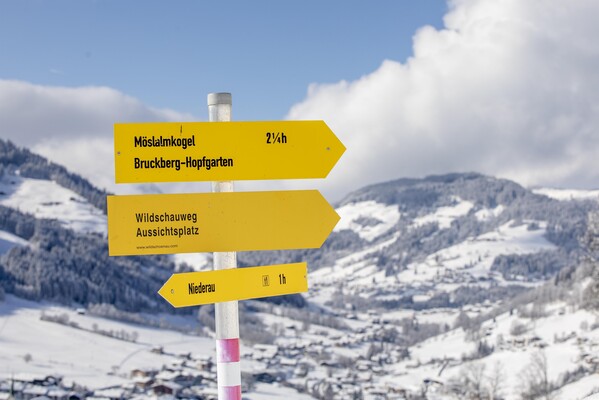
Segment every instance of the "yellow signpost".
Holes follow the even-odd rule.
[[[218,354],[222,355],[217,362],[218,400],[241,399],[241,379],[239,361],[239,331],[237,301],[304,292],[308,291],[306,263],[284,264],[259,267],[237,268],[235,252],[245,251],[319,248],[341,218],[317,190],[254,192],[233,192],[233,180],[296,179],[325,178],[345,151],[345,147],[323,121],[287,121],[231,122],[231,93],[210,93],[208,97],[210,122],[130,123],[114,125],[115,183],[212,181],[214,193],[166,194],[107,196],[109,256],[214,252],[214,271],[173,274],[158,292],[174,308],[215,303],[215,329]]]
[[[212,251],[216,252],[295,249],[320,247],[340,219],[337,213],[317,190],[298,190],[292,191],[168,194],[108,196],[108,238],[110,255],[131,255],[168,254]]]
[[[174,307],[183,307],[238,300],[252,299],[304,292],[308,291],[307,274],[307,263],[296,263],[288,264],[198,272],[181,273],[173,274],[165,283],[158,293],[169,303]]]
[[[271,121],[253,122],[207,122],[135,123],[115,124],[114,129],[116,183],[252,180],[325,178],[346,149],[323,121]]]

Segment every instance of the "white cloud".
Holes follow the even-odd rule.
[[[338,196],[370,183],[403,177],[455,171],[475,171],[502,176],[530,185],[599,186],[599,171],[596,167],[599,151],[599,48],[596,41],[599,31],[596,17],[599,13],[599,2],[592,0],[574,0],[565,2],[554,0],[454,0],[444,20],[445,28],[441,30],[423,26],[414,36],[414,55],[404,63],[387,60],[375,71],[356,81],[311,85],[305,100],[291,108],[288,119],[324,119],[348,148],[331,175],[333,180],[330,191]]]
[[[170,121],[185,121],[194,120],[194,116],[182,114],[171,110],[150,108],[138,100],[108,87],[79,87],[75,88],[42,86],[20,81],[0,80],[0,122],[1,136],[44,156],[91,180],[98,186],[113,191],[117,189],[114,183],[113,124],[117,122]]]
[[[461,171],[476,171],[510,178],[524,184],[575,187],[599,187],[599,173],[595,160],[599,159],[599,48],[595,39],[599,36],[599,2],[593,0],[506,0],[451,0],[443,30],[424,26],[413,37],[413,56],[405,62],[387,60],[376,70],[355,81],[311,85],[305,100],[289,109],[288,119],[324,119],[345,144],[347,151],[326,180],[242,182],[237,185],[240,190],[319,188],[332,201],[364,185],[402,177]],[[108,87],[48,87],[17,81],[0,80],[0,135],[40,153],[110,190],[122,192],[128,189],[114,185],[113,149],[113,123],[131,121],[181,121],[198,119],[170,110],[154,109],[129,96]],[[171,184],[166,191],[210,190],[206,184]]]

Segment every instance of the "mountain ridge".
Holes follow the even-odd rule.
[[[311,272],[337,264],[339,259],[366,251],[362,262],[373,264],[373,272],[382,270],[387,277],[405,275],[414,263],[426,261],[429,256],[463,242],[495,231],[516,232],[505,224],[526,226],[529,231],[541,229],[543,238],[556,247],[551,251],[516,254],[496,254],[492,257],[477,256],[489,265],[485,267],[497,282],[510,282],[515,286],[522,286],[515,278],[527,281],[541,281],[549,278],[557,273],[571,261],[580,258],[580,247],[577,239],[586,229],[586,216],[598,203],[591,201],[562,202],[531,191],[514,182],[471,172],[433,175],[421,179],[405,178],[370,185],[348,194],[337,206],[337,210],[344,215],[344,220],[329,237],[321,249],[262,252],[243,252],[239,254],[239,266],[256,266],[291,262],[308,261]],[[57,265],[73,263],[65,258],[68,253],[51,250],[62,245],[57,238],[67,238],[65,242],[92,243],[95,250],[87,249],[108,265],[122,262],[100,255],[106,246],[102,239],[93,238],[78,240],[79,236],[65,233],[62,227],[47,222],[41,223],[36,219],[9,208],[1,208],[0,228],[27,240],[33,240],[36,246],[11,252],[4,257],[5,271],[19,272],[18,264],[31,257],[34,251],[44,255],[42,264],[55,257]],[[25,149],[20,149],[9,142],[0,141],[0,172],[4,175],[18,174],[38,179],[55,179],[57,183],[79,193],[96,206],[105,207],[106,194],[81,177]],[[177,268],[170,259],[157,257],[155,262],[168,272]],[[447,296],[444,292],[432,296],[431,305],[438,304],[438,295]],[[38,287],[36,298],[45,298]],[[51,246],[48,254],[44,253],[49,242]],[[49,298],[56,300],[55,290]],[[10,291],[15,289],[14,285],[4,289]],[[158,281],[150,285],[157,288]]]
[[[310,290],[304,295],[265,302],[241,302],[239,307],[244,341],[270,344],[263,368],[276,368],[276,374],[250,375],[254,379],[280,379],[289,388],[318,399],[355,398],[397,398],[389,393],[403,393],[406,399],[436,398],[442,400],[476,395],[476,382],[493,378],[489,374],[473,378],[468,367],[484,371],[486,364],[498,359],[524,360],[516,354],[529,341],[553,350],[547,352],[555,358],[564,347],[573,355],[584,341],[599,342],[591,316],[597,308],[597,266],[589,261],[589,246],[599,230],[597,200],[559,201],[510,181],[473,173],[453,173],[422,178],[405,178],[370,185],[348,194],[336,207],[342,219],[321,249],[266,252],[244,252],[237,254],[240,267],[308,261]],[[0,165],[3,182],[11,186],[0,195],[4,201],[25,185],[44,186],[34,179],[53,179],[81,189],[77,196],[41,196],[39,207],[52,210],[65,205],[65,211],[51,220],[18,210],[25,203],[7,202],[12,207],[0,206],[0,229],[25,241],[13,244],[0,259],[0,302],[4,292],[35,301],[63,304],[71,311],[61,332],[79,328],[68,323],[87,320],[72,308],[79,307],[104,316],[150,325],[141,315],[174,314],[193,319],[204,335],[214,331],[213,306],[175,311],[155,293],[171,273],[187,268],[167,256],[108,257],[106,239],[100,231],[81,230],[63,220],[73,204],[96,199],[104,192],[58,166],[42,172],[51,162],[5,143]],[[551,377],[552,385],[543,390],[588,393],[593,390],[572,387],[599,369],[599,364],[587,356],[555,366],[561,373]],[[585,327],[577,336],[564,331],[559,321],[571,321]],[[513,373],[504,397],[498,390],[494,398],[517,399]],[[88,321],[86,334],[97,336],[103,331]],[[260,360],[260,347],[252,349],[251,366]],[[116,333],[114,340],[137,337],[130,332]],[[41,323],[65,321],[60,315],[51,315]],[[536,393],[536,382],[521,393]],[[548,332],[534,332],[537,322]]]

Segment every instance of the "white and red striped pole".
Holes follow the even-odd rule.
[[[215,303],[216,348],[218,400],[241,400],[241,379],[239,333],[238,301]],[[209,93],[208,98],[209,122],[226,122],[231,121],[232,97],[230,93]],[[214,270],[237,268],[236,252],[214,252]],[[232,180],[222,182],[212,182],[212,192],[234,192],[234,186]]]

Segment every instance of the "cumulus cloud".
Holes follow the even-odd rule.
[[[578,187],[599,187],[599,171],[596,167],[599,150],[599,47],[596,42],[599,31],[595,18],[599,13],[599,2],[592,0],[575,0],[564,2],[553,0],[453,0],[444,19],[444,28],[422,27],[413,37],[413,56],[403,63],[387,60],[375,71],[355,81],[311,85],[305,100],[291,108],[288,119],[324,119],[347,147],[346,153],[331,174],[329,192],[336,197],[367,184],[407,176],[420,176],[457,171],[476,171],[512,179],[524,184]]]
[[[375,70],[354,81],[310,85],[305,100],[290,108],[288,119],[324,119],[348,149],[326,180],[246,182],[237,184],[240,190],[319,188],[330,200],[338,200],[346,194],[367,184],[404,177],[461,171],[475,171],[513,179],[526,185],[545,185],[583,188],[599,186],[599,171],[594,164],[599,157],[599,53],[599,25],[595,20],[599,12],[599,3],[595,0],[505,0],[450,0],[443,28],[423,27],[413,36],[413,56],[404,62],[386,60]],[[198,119],[170,110],[154,109],[114,89],[103,87],[47,87],[24,82],[0,80],[0,135],[40,153],[93,181],[98,186],[122,193],[123,187],[114,185],[113,158],[113,123],[131,121],[184,121]],[[206,186],[173,184],[164,186],[167,191],[192,191]]]
[[[165,109],[157,109],[146,106],[138,100],[113,89],[105,87],[78,87],[74,88],[42,86],[20,81],[0,80],[0,135],[18,145],[26,147],[86,177],[100,187],[116,190],[114,183],[113,124],[117,122],[170,121],[184,121],[195,120],[192,116]]]

